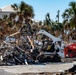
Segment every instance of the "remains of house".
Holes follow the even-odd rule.
[[[22,30],[19,31],[21,32],[17,32],[13,34],[12,34],[9,36],[8,37],[10,40],[10,41],[7,42],[6,40],[2,42],[4,43],[1,44],[0,52],[1,50],[1,61],[4,62],[5,65],[12,65],[27,64],[35,64],[43,62],[50,62],[48,61],[55,62],[60,62],[61,60],[58,54],[57,53],[57,52],[54,48],[54,42],[53,44],[51,40],[42,40],[40,43],[37,39],[33,39],[37,36],[29,36],[28,33],[23,31],[24,28],[24,26]],[[56,38],[50,34],[43,30],[42,30],[38,32],[37,35],[43,33],[49,37],[53,39],[52,40],[55,42],[56,41],[60,41],[60,39]],[[20,38],[18,39],[15,38],[15,35],[20,35]],[[29,34],[31,34],[30,31]],[[11,41],[12,38],[13,41]],[[56,59],[57,57],[57,61]]]

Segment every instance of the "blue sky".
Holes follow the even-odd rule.
[[[45,19],[45,15],[48,13],[50,13],[50,18],[54,20],[56,20],[56,15],[58,10],[60,10],[60,22],[64,21],[63,20],[61,16],[65,9],[69,7],[68,6],[69,2],[74,1],[76,1],[76,0],[0,0],[0,7],[1,7],[15,3],[19,3],[18,4],[22,1],[26,2],[28,4],[33,6],[34,11],[35,15],[35,19],[40,20],[44,20]]]

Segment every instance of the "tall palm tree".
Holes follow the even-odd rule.
[[[33,7],[29,5],[22,1],[21,2],[19,5],[15,3],[16,4],[10,5],[13,7],[11,8],[15,8],[14,9],[17,13],[18,17],[19,15],[19,20],[22,21],[24,20],[22,19],[29,17],[33,17],[34,16],[34,12]]]
[[[65,24],[68,23],[69,23],[70,26],[68,27],[75,28],[76,30],[76,2],[70,2],[69,4],[69,8],[65,10],[62,16],[65,21],[66,21]]]

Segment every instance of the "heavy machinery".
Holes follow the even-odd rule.
[[[49,33],[44,30],[40,30],[37,34],[41,34],[45,35],[53,40],[53,43],[60,41],[61,43],[61,49],[63,47],[63,50],[59,51],[58,53],[61,57],[62,58],[66,58],[67,57],[72,58],[76,57],[76,42],[67,46],[66,47],[63,40],[62,42],[61,39],[57,37],[56,37]],[[63,44],[64,44],[64,45],[63,45]]]
[[[52,40],[46,39],[47,40],[43,39],[45,40],[41,39],[43,40],[41,41],[43,44],[41,49],[39,50],[41,50],[39,56],[38,54],[37,59],[41,62],[46,62],[44,61],[50,62],[48,61],[55,62],[61,62],[61,59],[58,53],[59,52],[59,48],[55,45],[57,43],[55,42],[61,41],[61,39],[57,37],[56,37],[44,30],[40,30],[37,34],[37,35],[41,35],[39,34],[44,35],[50,38]],[[41,45],[40,44],[40,46],[41,46]]]
[[[76,43],[72,43],[74,44],[71,44],[64,48],[64,53],[65,57],[69,57],[72,58],[76,57]]]

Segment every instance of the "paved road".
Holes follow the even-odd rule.
[[[5,71],[1,69],[0,70],[0,75],[16,75]]]
[[[50,63],[46,65],[25,65],[11,66],[0,66],[0,75],[15,75],[15,74],[18,75],[16,74],[27,73],[35,73],[48,72],[59,72],[61,70],[65,70],[71,68],[75,63],[76,65],[76,62],[72,62],[74,63]],[[14,74],[12,74],[12,73],[13,73]]]

